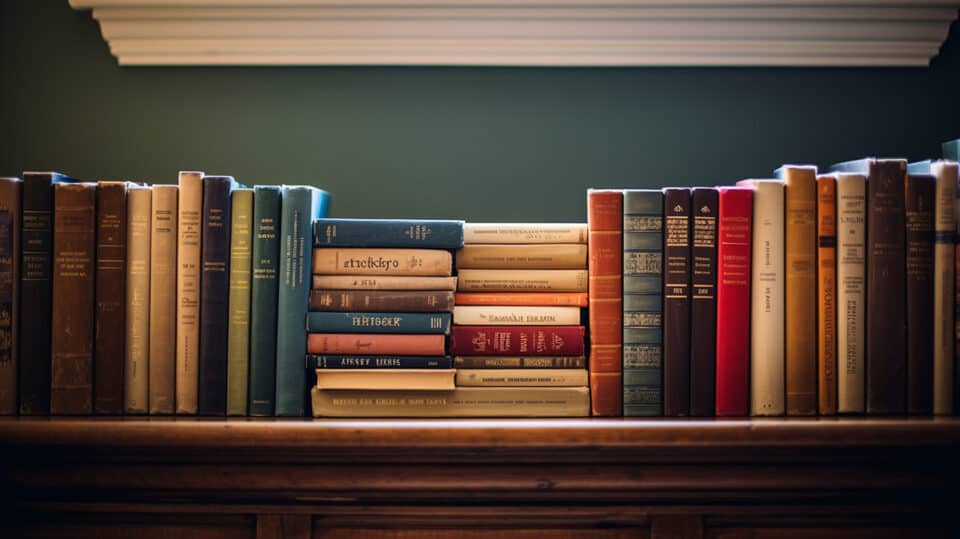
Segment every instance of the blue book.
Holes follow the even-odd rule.
[[[947,159],[955,161],[960,161],[960,139],[944,142],[942,146],[943,155],[944,159]]]
[[[463,221],[449,220],[402,220],[380,219],[336,219],[326,218],[314,222],[314,244],[318,247],[380,247],[456,249],[464,245]]]
[[[306,328],[308,332],[319,333],[385,333],[408,334],[449,334],[452,317],[450,313],[401,313],[367,312],[310,312],[307,316]]]
[[[307,332],[304,322],[307,314],[310,283],[312,276],[312,241],[311,226],[313,221],[326,215],[329,202],[329,194],[322,190],[307,186],[282,186],[280,230],[280,256],[278,294],[276,397],[275,416],[304,416],[307,412],[307,372],[303,367],[303,359],[306,353]]]
[[[281,205],[281,190],[279,186],[255,186],[254,191],[254,204],[252,258],[250,344],[249,413],[254,416],[273,416],[275,408],[275,402],[277,303],[279,264],[279,228]]]
[[[423,369],[453,369],[453,359],[448,356],[373,356],[351,355],[319,355],[309,354],[305,357],[307,370],[322,369]]]
[[[623,416],[656,416],[662,414],[663,400],[662,369],[662,318],[663,218],[663,193],[658,190],[624,190],[623,212]]]

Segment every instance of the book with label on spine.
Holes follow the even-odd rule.
[[[305,358],[305,365],[307,369],[324,369],[328,368],[335,369],[453,369],[453,359],[448,356],[412,356],[390,355],[326,355],[308,354]]]
[[[455,306],[453,310],[453,322],[458,325],[517,325],[538,326],[561,325],[579,325],[581,321],[580,307],[497,306]]]
[[[467,244],[456,252],[456,267],[467,269],[581,269],[587,267],[587,244]]]
[[[504,269],[463,269],[458,271],[458,291],[467,292],[586,292],[588,285],[588,271],[576,269],[550,269],[542,270],[526,269],[522,270]]]
[[[315,387],[322,390],[394,390],[417,391],[450,391],[455,389],[454,378],[456,371],[452,369],[319,369],[315,371],[317,381]]]
[[[405,334],[449,334],[451,323],[451,313],[371,312],[308,312],[306,319],[306,328],[308,332],[353,333],[398,333]]]
[[[837,178],[837,295],[838,314],[837,321],[838,361],[838,412],[842,414],[849,413],[863,413],[865,409],[865,322],[866,312],[865,259],[866,223],[866,177],[860,174],[838,173]]]
[[[126,318],[127,218],[127,183],[120,181],[101,181],[97,190],[97,217],[96,294],[94,358],[94,414],[118,415],[123,412],[124,404],[123,399],[125,339]]]
[[[452,272],[452,255],[449,251],[432,249],[362,248],[314,248],[312,273],[332,275],[340,274],[369,275],[434,276],[450,276]]]
[[[689,416],[690,362],[691,256],[691,196],[688,189],[669,188],[664,190],[665,230],[664,238],[663,331],[663,362],[664,416]]]
[[[251,278],[250,333],[250,348],[249,413],[253,416],[272,416],[275,410],[276,354],[277,303],[279,264],[279,228],[281,205],[281,191],[279,186],[255,186],[254,191]]]
[[[785,229],[784,216],[785,192],[784,183],[776,180],[745,180],[737,184],[753,188],[752,258],[751,262],[750,373],[750,416],[776,416],[785,414],[785,345],[784,341],[785,303],[784,247]]]
[[[582,369],[586,367],[586,357],[582,356],[455,356],[454,361],[456,368],[475,369]]]
[[[588,297],[585,292],[573,293],[553,293],[547,294],[535,292],[459,292],[455,294],[455,305],[489,305],[512,306],[567,306],[588,307]]]
[[[314,243],[315,247],[360,247],[450,249],[460,248],[464,243],[463,221],[453,220],[413,220],[324,218],[313,222]]]
[[[584,355],[584,326],[454,326],[451,330],[450,352],[455,355],[557,356],[562,355]]]
[[[203,191],[203,172],[191,171],[180,171],[178,179],[179,183],[178,220],[176,312],[176,348],[175,401],[177,414],[196,414],[198,382],[201,258]]]
[[[718,228],[717,328],[716,407],[716,416],[747,416],[749,409],[749,351],[751,247],[752,215],[752,190],[744,187],[719,187]]]
[[[622,191],[589,189],[587,195],[588,234],[589,306],[590,349],[589,361],[590,393],[592,416],[623,416],[622,404],[623,320],[622,274],[623,200]]]
[[[455,380],[457,387],[586,387],[588,380],[587,371],[582,369],[471,369],[457,368]]]
[[[0,178],[0,415],[13,415],[17,413],[18,405],[17,393],[18,346],[19,293],[20,253],[20,233],[22,190],[22,181],[18,178]]]
[[[232,191],[231,215],[229,290],[228,308],[229,314],[227,354],[227,415],[236,416],[247,415],[248,398],[250,345],[251,283],[252,243],[254,194],[253,189],[241,188]]]
[[[146,414],[148,410],[148,374],[150,315],[149,300],[150,296],[151,240],[152,189],[148,186],[132,185],[128,188],[127,199],[127,224],[126,325],[124,377],[124,414]]]
[[[328,192],[309,186],[292,186],[284,185],[282,191],[280,230],[280,253],[276,340],[277,344],[276,363],[275,416],[305,416],[308,412],[307,388],[308,384],[307,371],[303,370],[302,359],[306,351],[306,331],[304,323],[308,310],[310,279],[312,272],[313,249],[310,229],[312,221],[326,216],[330,198]]]
[[[312,289],[341,290],[425,290],[429,291],[438,290],[444,290],[455,291],[457,284],[457,276],[370,276],[345,275],[312,275]]]
[[[692,261],[692,277],[690,375],[690,415],[699,417],[713,416],[715,412],[716,328],[717,238],[718,193],[715,188],[694,188],[692,192],[693,224]]]
[[[836,320],[837,315],[836,296],[836,179],[831,175],[822,175],[817,177],[817,247],[818,291],[818,415],[835,415],[837,411],[837,379],[836,375],[837,359]]]
[[[451,312],[454,306],[454,293],[450,291],[398,291],[376,290],[369,291],[363,290],[319,290],[315,289],[309,291],[309,299],[308,303],[310,311],[349,311],[384,312]]]
[[[623,381],[622,396],[624,416],[658,416],[663,414],[663,335],[662,331],[663,253],[663,193],[659,190],[624,190],[623,195],[623,295],[622,299],[623,315]]]
[[[176,185],[155,185],[152,189],[152,198],[150,294],[149,374],[148,390],[150,414],[171,414],[175,413],[176,323],[177,230],[178,214],[177,210],[179,190]]]
[[[586,223],[464,223],[464,244],[531,244],[554,243],[587,243],[588,227]]]
[[[428,334],[352,334],[330,333],[311,333],[307,335],[306,352],[310,354],[325,355],[398,355],[429,356],[441,356],[445,354],[445,339],[444,335]]]
[[[908,174],[905,186],[906,261],[907,383],[907,413],[917,415],[928,415],[933,413],[934,359],[934,328],[936,321],[931,322],[934,304],[934,229],[936,194],[936,178],[928,174]]]

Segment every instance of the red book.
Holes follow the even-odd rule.
[[[623,340],[622,277],[623,193],[618,190],[590,190],[587,197],[588,233],[588,267],[589,277],[588,292],[590,339],[589,370],[592,416],[622,416],[622,347]]]
[[[544,326],[540,327],[522,326],[453,326],[451,337],[451,355],[551,356],[575,356],[584,354],[584,326]]]
[[[444,335],[371,334],[360,334],[310,333],[307,339],[307,354],[365,355],[399,355],[444,356]]]
[[[749,377],[750,321],[751,230],[752,210],[752,192],[750,188],[736,187],[720,187],[719,192],[717,303],[716,398],[716,416],[748,416]]]

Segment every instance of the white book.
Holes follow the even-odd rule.
[[[532,244],[555,243],[587,243],[587,223],[464,223],[464,244]]]
[[[149,306],[151,258],[151,220],[152,192],[150,187],[137,185],[129,187],[127,199],[128,222],[127,227],[126,323],[124,387],[125,414],[145,414],[148,410],[148,381],[150,313]]]
[[[865,276],[866,205],[866,180],[862,174],[837,174],[837,327],[838,349],[837,363],[838,371],[838,413],[863,413],[865,409],[865,318],[866,311]]]
[[[937,161],[931,164],[931,171],[936,178],[935,229],[936,236],[934,268],[934,311],[932,319],[934,323],[934,371],[933,410],[935,415],[951,415],[954,411],[954,367],[955,337],[954,333],[955,267],[955,248],[953,237],[957,224],[956,208],[958,176],[958,163],[951,161]]]
[[[198,377],[200,268],[201,252],[201,222],[203,193],[202,172],[180,172],[179,180],[177,263],[176,288],[176,350],[175,354],[176,368],[175,384],[176,392],[176,414],[193,414],[197,413]]]
[[[457,325],[516,325],[539,326],[580,325],[580,307],[555,306],[455,306],[453,312],[453,323]]]
[[[149,410],[151,414],[173,414],[175,409],[175,395],[176,293],[177,208],[178,188],[173,185],[156,185],[152,189],[150,257],[151,263],[150,280],[149,387]]]

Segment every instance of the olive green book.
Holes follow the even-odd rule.
[[[249,369],[250,325],[251,253],[252,237],[253,189],[235,189],[232,194],[232,204],[230,246],[229,309],[227,364],[227,415],[247,415]]]

